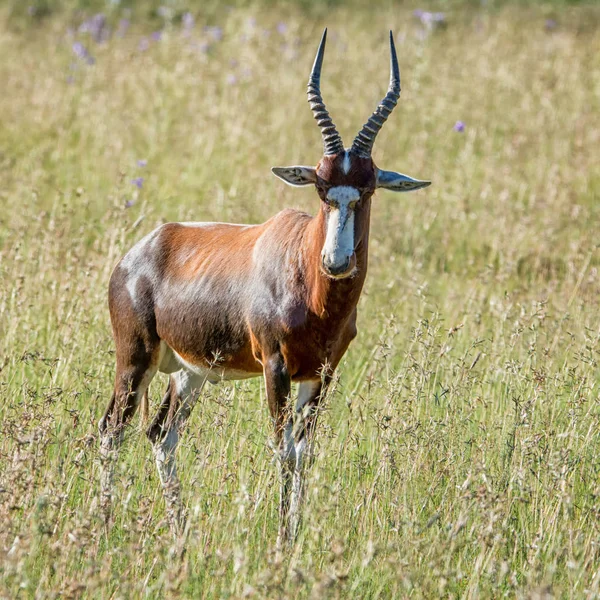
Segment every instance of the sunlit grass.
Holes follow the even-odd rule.
[[[223,10],[185,30],[180,19],[147,21],[135,10],[123,38],[114,34],[122,14],[111,14],[112,35],[102,44],[77,30],[83,18],[60,14],[24,28],[9,20],[0,30],[0,440],[0,596],[7,598],[340,597],[598,597],[600,582],[600,462],[598,384],[600,338],[598,224],[600,213],[600,61],[599,10],[582,8],[558,13],[538,8],[446,12],[446,27],[426,28],[408,9],[385,5],[378,11],[332,8],[323,20],[294,7]],[[305,100],[305,83],[323,25],[330,29],[321,90],[347,145],[384,94],[388,81],[387,29],[395,31],[402,74],[402,99],[377,141],[374,157],[378,165],[435,182],[429,189],[408,196],[382,192],[374,199],[369,274],[359,313],[359,333],[342,364],[320,420],[302,533],[293,553],[281,559],[274,551],[277,522],[277,480],[264,392],[259,380],[207,389],[195,410],[179,452],[184,496],[190,510],[190,536],[184,557],[174,553],[149,443],[135,422],[121,456],[116,486],[115,527],[106,533],[97,510],[97,423],[110,396],[115,362],[105,297],[112,266],[131,245],[158,224],[170,220],[262,221],[288,205],[314,213],[319,205],[314,191],[286,187],[269,173],[271,165],[314,164],[321,155],[320,137]],[[150,391],[154,408],[166,382],[159,378]]]

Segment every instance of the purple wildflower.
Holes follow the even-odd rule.
[[[150,45],[149,42],[147,38],[143,37],[140,41],[138,45],[138,50],[142,52],[147,51]]]
[[[110,32],[106,24],[106,18],[102,13],[95,15],[92,19],[92,28],[91,33],[94,40],[98,43],[104,42],[108,40],[110,36]]]
[[[120,37],[124,37],[128,30],[130,26],[130,20],[126,18],[119,20],[119,22],[117,32],[117,36]]]
[[[221,41],[223,37],[223,31],[221,27],[217,26],[206,26],[205,25],[204,30],[214,41]]]
[[[195,22],[195,20],[193,16],[190,12],[186,12],[182,17],[182,26],[184,30],[189,31],[194,28]]]
[[[152,40],[157,42],[161,40],[162,38],[162,32],[160,31],[156,31],[151,34],[151,36]]]
[[[227,83],[230,85],[235,85],[237,82],[238,81],[236,75],[234,74],[229,74],[227,77]]]
[[[288,28],[287,27],[286,23],[282,22],[279,22],[276,28],[279,34],[284,35],[287,31]]]
[[[455,131],[460,133],[464,132],[465,128],[465,123],[461,121],[457,121],[454,126],[453,129]]]
[[[88,58],[89,54],[87,50],[83,44],[78,41],[73,43],[72,48],[73,53],[79,58],[83,59]]]
[[[138,160],[137,161],[137,166],[142,168],[147,166],[147,160],[145,159],[140,159]]]
[[[556,29],[557,29],[558,25],[557,21],[553,20],[555,19],[548,18],[545,22],[545,30],[548,31],[552,31]]]
[[[421,23],[423,25],[429,29],[432,29],[438,27],[442,27],[446,25],[446,18],[445,13],[439,12],[433,12],[425,11],[421,9],[416,9],[418,10],[413,11],[413,16],[418,19]]]
[[[125,204],[125,208],[131,208],[135,203],[135,201],[133,200],[127,200]]]
[[[85,61],[87,64],[92,65],[95,63],[95,59],[90,55],[88,51],[82,43],[77,41],[73,43],[72,48],[73,53],[79,58]]]
[[[137,177],[131,180],[132,185],[133,184],[139,189],[141,189],[143,185],[144,179],[143,177]]]
[[[99,43],[107,41],[110,36],[110,31],[107,26],[106,22],[106,18],[104,14],[98,13],[91,18],[85,21],[80,25],[79,30],[80,33],[89,33],[94,40]]]

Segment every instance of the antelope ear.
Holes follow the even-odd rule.
[[[289,167],[274,167],[271,169],[274,175],[281,179],[286,183],[293,186],[303,186],[316,183],[317,179],[316,174],[316,169],[312,167],[302,166],[293,166]]]
[[[431,182],[414,179],[406,175],[399,173],[390,171],[386,171],[378,169],[376,175],[376,187],[398,192],[406,192],[415,190],[429,186]]]

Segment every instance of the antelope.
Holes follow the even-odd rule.
[[[141,240],[117,264],[109,282],[109,308],[116,349],[116,370],[114,392],[99,425],[101,452],[101,502],[106,519],[110,518],[112,472],[125,428],[140,403],[147,408],[147,389],[157,371],[171,375],[157,414],[147,429],[165,499],[167,515],[174,535],[180,534],[185,521],[174,457],[179,437],[205,383],[263,376],[280,467],[279,542],[296,540],[304,488],[303,477],[307,453],[313,438],[319,405],[336,368],[356,334],[357,306],[367,271],[371,199],[377,187],[403,193],[428,186],[431,182],[376,168],[371,156],[375,139],[400,97],[400,76],[393,36],[390,30],[390,81],[387,94],[347,150],[327,110],[320,91],[320,79],[327,34],[324,30],[308,83],[308,100],[322,136],[324,152],[317,166],[272,167],[273,174],[292,186],[314,186],[321,202],[316,217],[293,209],[285,209],[261,225],[192,222],[163,224]],[[299,385],[294,409],[290,409],[292,381]]]

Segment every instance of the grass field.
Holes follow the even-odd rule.
[[[292,4],[225,8],[181,19],[182,10],[125,13],[115,2],[104,26],[98,21],[79,27],[94,13],[55,12],[42,19],[0,7],[0,531],[0,598],[596,598],[600,596],[600,284],[598,234],[600,212],[600,6],[467,8],[449,3],[444,26],[432,27],[412,13],[420,6],[383,4],[377,11],[338,6],[312,13]],[[271,165],[315,164],[321,153],[320,136],[305,99],[305,84],[323,25],[331,31],[321,85],[328,108],[348,145],[386,90],[388,76],[387,29],[395,30],[402,75],[402,99],[374,146],[377,165],[434,181],[431,188],[405,196],[382,191],[374,198],[369,276],[359,309],[359,334],[343,361],[320,420],[303,527],[296,547],[284,558],[275,553],[278,489],[268,412],[261,380],[210,387],[197,405],[179,452],[184,496],[190,512],[191,532],[185,555],[174,552],[150,447],[137,418],[128,434],[118,467],[114,527],[106,533],[98,509],[98,444],[96,426],[110,396],[115,360],[105,295],[112,267],[129,246],[159,224],[171,220],[260,222],[287,206],[316,212],[319,202],[313,190],[288,188],[269,173]],[[151,410],[155,410],[166,382],[162,375],[151,386]]]

